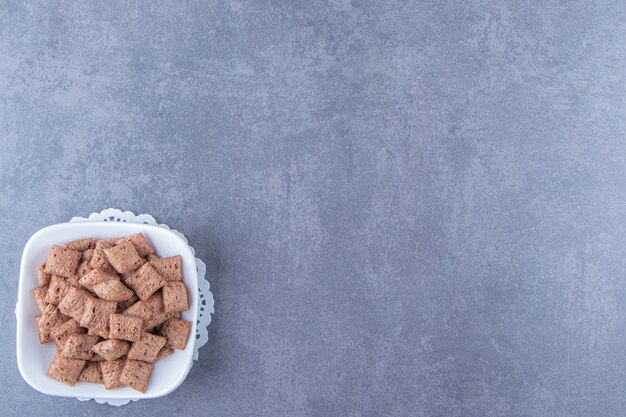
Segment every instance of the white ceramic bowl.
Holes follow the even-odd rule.
[[[198,280],[195,259],[187,243],[175,233],[167,229],[151,225],[119,222],[80,222],[58,224],[42,228],[30,238],[24,249],[22,258],[16,311],[17,323],[17,359],[20,372],[25,381],[37,391],[53,396],[134,400],[160,397],[173,391],[183,382],[191,367],[196,330],[198,309]],[[61,245],[67,242],[86,237],[92,237],[97,239],[127,236],[139,232],[143,233],[155,247],[158,256],[163,257],[178,255],[182,256],[183,279],[188,291],[190,309],[182,313],[182,319],[192,322],[189,339],[185,350],[175,350],[173,355],[156,362],[147,389],[143,394],[128,387],[112,390],[105,390],[103,385],[79,382],[72,388],[47,376],[47,371],[55,351],[54,343],[40,345],[34,317],[40,312],[30,291],[38,285],[37,267],[46,259],[53,244]]]

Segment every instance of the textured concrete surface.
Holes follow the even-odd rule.
[[[626,416],[626,248],[626,10],[622,1],[468,2],[311,1],[208,1],[170,2],[0,2],[0,254],[2,341],[0,348],[0,400],[2,415],[301,416]],[[207,264],[217,305],[209,342],[184,385],[166,398],[132,404],[120,409],[45,396],[33,391],[19,376],[14,353],[14,308],[21,251],[29,236],[43,226],[109,207],[145,212],[185,233]]]

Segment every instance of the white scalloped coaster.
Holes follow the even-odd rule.
[[[197,361],[199,348],[205,345],[208,341],[208,327],[211,322],[211,316],[214,312],[214,301],[209,282],[205,277],[206,271],[206,266],[203,261],[196,257],[195,259],[197,268],[199,299],[198,323],[196,330],[193,359]],[[153,216],[146,214],[135,215],[133,212],[120,210],[111,208],[103,210],[98,213],[91,213],[88,218],[80,217],[73,217],[69,222],[102,221],[111,221],[146,224],[162,227],[173,231],[183,238],[186,243],[188,242],[184,235],[176,230],[170,229],[167,225],[157,223]],[[141,399],[114,399],[92,398],[76,398],[81,401],[95,400],[97,403],[118,406],[127,404],[131,401],[137,401]],[[189,246],[195,257],[195,249],[189,245]]]

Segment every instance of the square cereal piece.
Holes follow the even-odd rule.
[[[110,264],[120,273],[125,274],[138,269],[144,262],[139,255],[132,242],[125,242],[104,250],[104,252]]]
[[[65,248],[81,252],[94,247],[95,243],[94,239],[90,238],[83,238],[85,239],[81,239],[69,242],[65,244]]]
[[[141,361],[127,359],[123,369],[119,377],[119,381],[123,384],[143,393],[145,393],[153,368],[152,364]]]
[[[40,326],[40,322],[41,316],[39,315],[34,318],[37,326],[38,332],[38,336],[40,344],[45,344],[51,342],[53,339],[50,333],[50,329],[44,329]]]
[[[156,357],[155,360],[155,362],[171,355],[175,352],[174,351],[172,348],[167,347],[163,347],[159,352]]]
[[[86,290],[81,289],[71,286],[59,304],[59,310],[64,314],[71,317],[75,320],[80,322],[84,312],[85,304],[88,299],[93,298]]]
[[[146,304],[156,315],[155,319],[156,325],[159,325],[169,318],[173,313],[166,313],[164,309],[164,304],[163,299],[162,290],[158,291],[146,300]]]
[[[163,288],[163,297],[164,309],[166,313],[172,313],[189,310],[189,307],[186,287],[183,282],[167,282]]]
[[[123,359],[119,359],[112,361],[103,361],[99,362],[101,372],[104,384],[107,390],[111,389],[115,389],[124,386],[119,379],[121,373],[124,366],[125,360]]]
[[[122,314],[136,317],[141,318],[143,323],[142,328],[143,330],[147,330],[160,324],[158,315],[150,309],[146,303],[142,301],[137,301],[136,303],[124,311]]]
[[[146,262],[141,268],[134,273],[126,277],[125,284],[133,289],[140,299],[144,301],[146,300],[166,283],[165,279],[148,263]]]
[[[140,256],[145,257],[151,254],[155,254],[155,249],[146,237],[142,233],[138,233],[130,236],[130,240],[134,245],[137,251]]]
[[[35,299],[38,306],[38,307],[42,313],[44,309],[46,304],[45,300],[48,289],[47,287],[38,287],[31,290],[32,294]]]
[[[46,294],[45,301],[47,303],[58,305],[63,298],[66,294],[69,289],[70,285],[65,277],[57,275],[52,275],[51,281]]]
[[[131,290],[126,287],[120,280],[111,280],[95,284],[92,288],[93,290],[100,299],[106,300],[120,302],[128,300],[132,298],[134,294]]]
[[[85,329],[81,327],[77,321],[73,319],[70,319],[66,321],[53,327],[50,332],[52,337],[56,339],[64,338],[70,335],[79,334],[85,334]]]
[[[119,276],[117,274],[97,269],[93,269],[81,277],[78,283],[85,288],[93,291],[93,286],[99,283],[108,281],[113,280],[119,280]]]
[[[112,266],[109,262],[104,252],[104,250],[112,247],[113,245],[105,240],[97,240],[95,246],[94,251],[90,260],[90,264],[94,269],[98,269],[102,270],[106,272],[116,272]]]
[[[59,310],[64,314],[71,317],[78,322],[82,318],[86,301],[90,298],[94,298],[85,290],[74,287],[70,287],[65,296],[59,304]]]
[[[66,384],[72,386],[74,386],[80,375],[86,362],[85,360],[64,358],[57,352],[48,370],[48,376]]]
[[[51,274],[48,274],[44,272],[45,268],[45,262],[39,266],[38,271],[38,276],[39,286],[41,287],[48,286],[50,282],[51,276]]]
[[[61,356],[65,358],[88,360],[94,355],[91,350],[92,346],[96,344],[99,338],[99,336],[83,334],[74,334],[68,336],[66,340],[62,351],[61,352]]]
[[[56,305],[52,304],[47,304],[42,312],[41,317],[39,321],[39,325],[41,329],[46,330],[50,330],[58,324],[62,323],[67,319],[61,312]]]
[[[93,247],[82,252],[82,256],[81,257],[82,261],[85,261],[89,262],[93,255],[94,251]]]
[[[159,334],[167,339],[166,346],[176,349],[184,350],[185,349],[192,324],[191,322],[181,320],[174,318],[168,318],[160,327]]]
[[[117,242],[118,245],[124,242],[129,241],[133,244],[139,255],[139,256],[144,257],[155,253],[155,250],[148,240],[145,237],[142,233],[138,233],[124,238],[119,239]]]
[[[90,361],[92,362],[96,362],[105,361],[105,360],[102,356],[97,353],[94,353],[94,354]]]
[[[106,331],[108,327],[108,317],[115,312],[116,306],[116,302],[112,301],[102,300],[92,297],[86,301],[84,313],[79,322],[81,326],[102,331]]]
[[[159,272],[167,281],[183,281],[182,270],[182,259],[180,255],[176,255],[178,256],[174,256],[163,258],[153,258],[148,261],[158,273]]]
[[[118,359],[127,354],[130,348],[130,344],[125,341],[113,339],[110,339],[103,341],[96,344],[90,349],[99,355],[106,360],[111,361]]]
[[[128,359],[139,360],[149,362],[154,362],[161,349],[165,346],[166,340],[164,337],[159,336],[148,333],[144,333],[142,337],[139,341],[133,343],[127,355]]]
[[[60,246],[53,245],[50,253],[46,261],[44,271],[46,274],[59,275],[66,277],[75,273],[81,258],[81,253],[70,249],[66,249]]]
[[[103,383],[102,375],[99,366],[97,362],[90,362],[92,361],[86,363],[86,365],[82,371],[80,375],[78,380],[82,382],[95,383]]]
[[[132,297],[127,300],[118,303],[117,307],[116,312],[117,313],[121,314],[138,301],[138,297],[133,293]]]
[[[119,339],[131,341],[136,341],[140,340],[142,332],[142,320],[136,317],[119,314],[110,314],[109,331],[109,337],[113,339]]]

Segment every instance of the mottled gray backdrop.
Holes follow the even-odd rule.
[[[623,1],[306,1],[131,1],[73,2],[1,0],[0,7],[0,254],[2,342],[0,346],[0,400],[2,415],[261,416],[626,416],[626,8]],[[118,408],[39,395],[20,378],[16,364],[14,309],[21,251],[28,237],[41,227],[110,207],[146,212],[186,234],[206,263],[217,306],[209,341],[185,383],[168,397]]]

